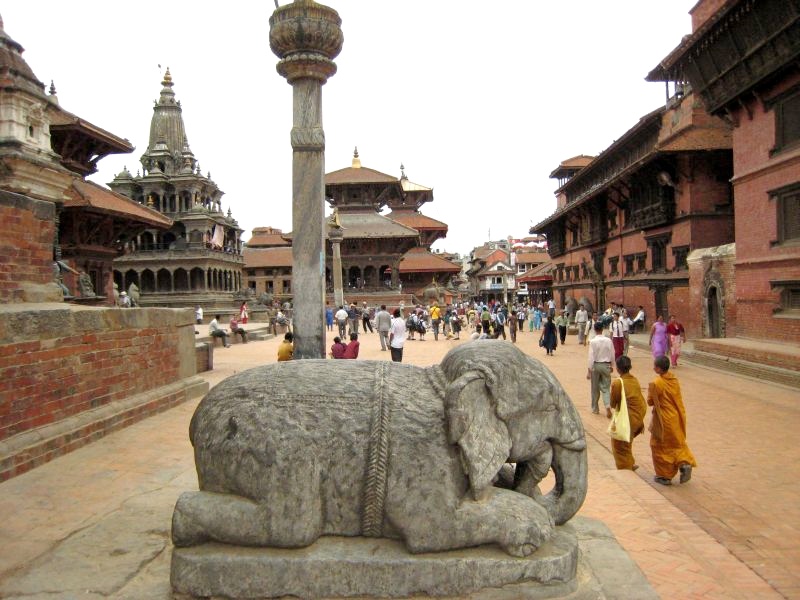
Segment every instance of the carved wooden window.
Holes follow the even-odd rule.
[[[579,267],[580,266],[576,265],[572,267],[573,277],[572,276],[573,281],[578,281],[579,277]]]
[[[604,266],[605,250],[600,250],[591,253],[593,265],[598,277],[602,278],[604,276],[605,270]]]
[[[800,281],[796,280],[770,280],[771,288],[780,292],[780,306],[776,312],[787,316],[800,317]]]
[[[636,271],[637,273],[646,271],[646,261],[647,253],[640,253],[636,255],[636,264],[637,262]]]
[[[269,293],[273,293],[274,289],[274,282],[270,280],[266,282],[266,291]]]
[[[671,233],[665,233],[647,237],[646,239],[651,255],[651,266],[653,272],[662,272],[666,271],[666,248],[671,239]]]
[[[690,247],[687,245],[682,246],[676,246],[672,248],[672,252],[674,259],[674,270],[687,270],[688,268],[687,259]]]
[[[587,263],[585,263],[585,262],[581,264],[582,273],[582,277],[585,278],[589,277],[588,276]]]
[[[796,146],[800,141],[800,87],[795,87],[774,100],[773,108],[775,116],[775,146],[772,151],[774,153]]]
[[[770,196],[776,199],[778,243],[793,242],[800,240],[800,182],[783,188],[770,192]]]
[[[612,257],[608,258],[610,275],[614,276],[619,274],[618,268],[619,262],[619,258],[617,255],[616,257]]]
[[[614,231],[617,227],[617,210],[611,210],[608,214],[608,229]]]
[[[632,275],[635,271],[634,266],[635,258],[636,258],[634,254],[624,255],[625,267],[625,275]]]
[[[287,294],[291,293],[291,280],[284,280],[282,281],[283,293]]]

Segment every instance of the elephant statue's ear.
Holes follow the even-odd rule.
[[[445,400],[449,442],[459,445],[462,455],[463,467],[469,479],[473,497],[478,498],[481,492],[489,486],[500,469],[506,463],[511,447],[511,439],[506,424],[497,416],[492,396],[481,373],[473,371],[464,374],[447,387]]]

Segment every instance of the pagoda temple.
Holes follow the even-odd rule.
[[[162,82],[160,97],[155,103],[147,149],[141,158],[142,173],[134,176],[125,168],[108,185],[114,190],[169,217],[174,223],[168,231],[148,229],[126,244],[126,253],[115,261],[114,279],[120,289],[139,288],[141,306],[181,307],[199,304],[208,309],[228,305],[242,285],[242,230],[229,211],[223,214],[221,199],[224,193],[211,178],[210,173],[202,175],[199,163],[190,148],[183,121],[181,103],[175,99],[171,74],[168,68]]]
[[[403,193],[401,197],[388,200],[387,205],[391,210],[387,217],[419,232],[420,246],[409,249],[400,261],[400,279],[404,289],[422,298],[424,288],[434,284],[445,287],[451,283],[453,278],[458,276],[462,267],[439,254],[431,251],[432,243],[447,236],[448,225],[421,213],[420,209],[422,205],[433,200],[433,189],[409,181],[402,164],[400,182]]]
[[[325,175],[325,197],[335,212],[335,222],[328,227],[340,227],[342,232],[341,253],[343,280],[345,294],[384,291],[389,289],[400,290],[400,261],[406,252],[419,244],[420,234],[417,230],[380,214],[380,210],[390,202],[401,202],[404,196],[401,183],[398,178],[362,166],[356,148],[350,167],[331,172]],[[332,263],[329,257],[326,267],[326,287],[333,292]],[[329,235],[326,256],[333,257]]]

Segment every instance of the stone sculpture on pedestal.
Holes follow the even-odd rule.
[[[583,502],[587,487],[586,443],[580,418],[560,384],[543,365],[504,341],[483,340],[461,345],[448,352],[440,366],[422,368],[390,362],[309,360],[267,365],[235,375],[213,389],[197,408],[190,427],[200,491],[183,493],[174,510],[172,536],[177,548],[213,542],[243,546],[297,548],[312,544],[323,535],[399,538],[412,553],[450,550],[495,543],[512,556],[528,556],[554,536],[555,527],[571,519]],[[493,484],[507,463],[517,463],[513,489],[503,489]],[[538,484],[552,467],[556,484],[548,495],[539,494]]]

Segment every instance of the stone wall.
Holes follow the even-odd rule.
[[[206,392],[208,385],[197,376],[192,310],[95,308],[55,303],[38,304],[20,303],[0,305],[0,481],[21,473],[138,420]]]
[[[734,337],[737,332],[736,267],[736,244],[727,244],[721,246],[699,249],[692,252],[688,258],[690,282],[690,304],[693,308],[682,321],[688,338]],[[712,322],[716,317],[717,321],[716,327]]]

